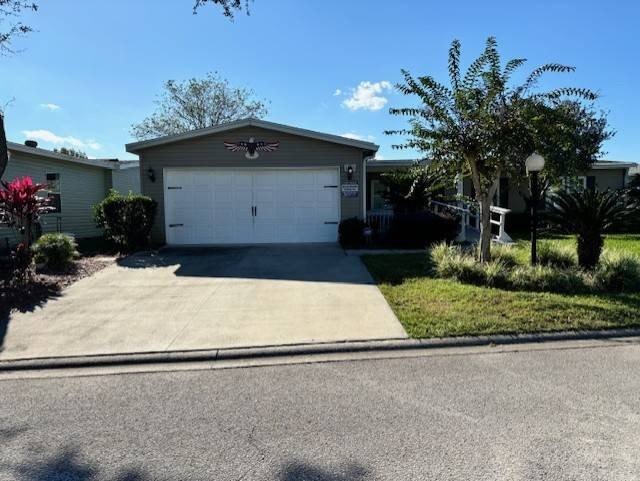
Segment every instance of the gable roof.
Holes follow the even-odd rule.
[[[120,161],[117,159],[93,159],[81,158],[60,153],[36,147],[30,147],[23,144],[12,142],[6,142],[10,152],[20,152],[49,159],[69,162],[112,170],[121,170],[138,167],[140,162],[136,160],[130,161]]]
[[[249,126],[267,129],[290,134],[357,148],[368,151],[376,152],[380,146],[370,142],[352,139],[336,135],[319,132],[253,118],[244,119],[202,129],[194,130],[179,134],[172,135],[126,144],[126,148],[127,152],[136,153],[147,148],[201,137]]]

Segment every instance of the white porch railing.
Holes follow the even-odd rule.
[[[480,217],[477,212],[469,208],[468,204],[458,200],[454,203],[447,203],[436,201],[430,201],[430,207],[435,213],[442,214],[452,214],[458,216],[460,224],[459,234],[455,240],[459,242],[475,242],[479,239],[480,225]],[[495,242],[508,244],[514,241],[506,232],[506,216],[512,210],[493,206],[491,206],[491,224],[498,227],[498,233],[492,237]],[[385,232],[390,228],[393,217],[393,210],[376,210],[367,212],[367,223],[379,232]]]
[[[367,212],[366,221],[368,225],[373,227],[377,232],[383,233],[389,230],[394,215],[393,210],[385,209],[383,210],[372,210]]]

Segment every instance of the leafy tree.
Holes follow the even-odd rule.
[[[381,179],[383,184],[387,189],[383,196],[394,208],[399,213],[405,213],[418,212],[428,208],[430,201],[438,197],[443,191],[445,184],[445,178],[442,173],[432,168],[420,166],[415,166],[407,169],[397,170],[382,174]]]
[[[60,149],[54,148],[54,152],[66,155],[77,158],[86,159],[88,158],[87,154],[84,151],[76,150],[72,148],[61,147]]]
[[[30,11],[37,12],[38,6],[36,3],[22,0],[0,0],[0,23],[5,23],[0,30],[0,54],[8,54],[15,53],[11,45],[14,38],[21,36],[33,31],[31,27],[17,19],[23,12]]]
[[[14,53],[12,46],[12,40],[16,37],[27,34],[34,29],[17,19],[24,11],[37,11],[38,7],[36,3],[19,0],[0,0],[0,55],[5,55]],[[2,178],[8,162],[8,149],[6,135],[4,125],[4,112],[0,110],[0,178]]]
[[[635,207],[626,202],[623,195],[616,191],[605,191],[601,192],[591,189],[583,189],[576,191],[559,191],[551,196],[547,214],[548,221],[560,231],[577,236],[577,244],[578,262],[581,267],[591,269],[597,265],[604,243],[604,234],[612,230],[623,226],[626,220],[632,216]]]
[[[511,85],[511,78],[514,72],[525,64],[526,60],[519,58],[510,60],[503,66],[498,52],[496,39],[489,37],[483,52],[462,75],[460,64],[461,44],[456,39],[452,42],[449,52],[449,87],[428,76],[415,77],[403,69],[404,82],[396,86],[402,94],[418,98],[417,106],[390,109],[390,114],[409,117],[409,128],[387,131],[386,134],[407,135],[406,141],[394,148],[412,148],[422,152],[453,179],[461,174],[471,176],[480,212],[481,228],[478,252],[479,261],[490,261],[490,205],[499,185],[500,176],[523,179],[525,158],[535,151],[548,156],[554,171],[566,173],[595,160],[599,148],[581,146],[591,127],[590,122],[597,123],[603,119],[587,114],[592,111],[581,102],[594,102],[598,96],[589,89],[569,87],[540,92],[536,90],[537,83],[544,74],[573,72],[575,68],[554,63],[546,64],[533,70],[520,85]],[[547,136],[557,128],[561,134]]]
[[[244,8],[248,16],[249,14],[249,0],[196,0],[193,9],[196,14],[199,8],[205,5],[211,4],[220,6],[223,10],[223,15],[229,18],[234,18],[235,12],[240,11]]]
[[[181,133],[186,131],[210,127],[223,123],[248,117],[261,117],[266,115],[267,111],[264,101],[253,99],[253,91],[245,88],[231,88],[227,80],[223,79],[216,73],[208,73],[206,77],[202,79],[193,78],[186,81],[178,82],[174,80],[170,80],[165,83],[165,90],[161,97],[156,101],[157,111],[138,124],[133,124],[131,132],[134,137],[140,140],[155,137]]]

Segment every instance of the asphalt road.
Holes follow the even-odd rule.
[[[445,480],[629,480],[640,479],[640,344],[630,341],[601,347],[500,353],[447,354],[423,357],[199,371],[150,373],[0,381],[0,480],[104,480],[134,481],[151,480],[276,480],[280,481]]]

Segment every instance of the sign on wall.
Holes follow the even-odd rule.
[[[358,197],[359,193],[359,184],[354,181],[350,182],[346,182],[341,185],[342,196],[349,198]]]
[[[227,150],[234,152],[245,152],[245,157],[248,159],[255,159],[259,157],[259,152],[273,152],[279,148],[279,141],[270,142],[262,141],[256,141],[252,136],[247,141],[231,142],[225,141],[224,144]]]

